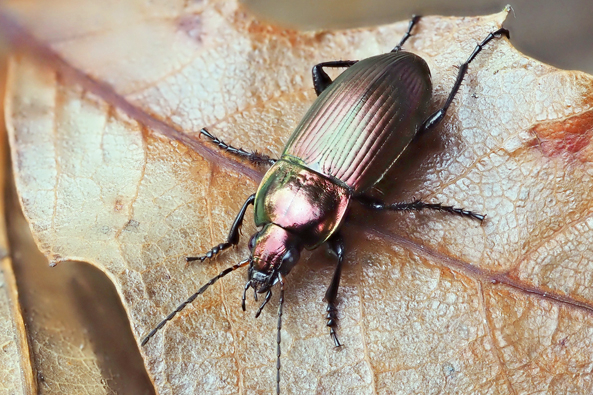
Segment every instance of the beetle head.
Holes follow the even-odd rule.
[[[249,242],[249,247],[251,251],[251,264],[249,270],[249,284],[256,292],[261,293],[265,292],[278,281],[278,274],[287,275],[294,266],[299,261],[302,244],[299,237],[279,226],[268,222],[258,233],[253,235]]]

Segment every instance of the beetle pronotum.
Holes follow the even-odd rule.
[[[331,61],[315,65],[312,70],[314,87],[318,97],[289,139],[279,160],[229,146],[204,129],[200,132],[221,149],[239,157],[260,164],[271,165],[261,182],[256,193],[249,196],[236,217],[225,242],[214,247],[203,256],[188,257],[187,261],[204,261],[237,244],[240,238],[239,230],[248,207],[253,203],[255,224],[259,229],[249,240],[250,257],[224,270],[204,285],[155,327],[142,341],[143,345],[170,320],[217,280],[238,269],[249,265],[248,278],[242,297],[242,309],[245,310],[246,292],[252,287],[255,295],[265,292],[265,298],[255,314],[257,318],[272,296],[272,287],[278,284],[280,288],[277,331],[277,393],[280,394],[280,370],[282,310],[284,299],[284,278],[298,262],[302,248],[312,250],[325,243],[338,259],[335,271],[325,296],[327,303],[327,325],[335,347],[341,346],[337,336],[337,297],[345,248],[339,231],[351,202],[355,201],[370,209],[394,211],[431,209],[483,221],[486,216],[455,207],[417,201],[406,203],[387,204],[367,195],[367,191],[376,184],[412,141],[433,128],[443,119],[461,84],[471,62],[487,43],[497,36],[509,36],[509,32],[503,28],[489,34],[476,47],[459,69],[455,82],[444,105],[427,117],[432,93],[430,70],[423,58],[401,49],[421,17],[414,15],[401,42],[391,52],[358,61]],[[333,81],[322,68],[348,68]]]

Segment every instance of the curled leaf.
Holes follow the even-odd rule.
[[[340,335],[345,347],[336,351],[325,329],[323,294],[332,274],[333,262],[318,252],[305,256],[288,278],[282,340],[282,387],[285,393],[470,393],[589,392],[592,319],[591,198],[591,75],[557,70],[519,54],[505,38],[491,42],[473,63],[442,127],[410,149],[378,187],[389,200],[410,200],[414,197],[471,209],[488,215],[484,224],[434,213],[372,215],[354,210],[345,229],[347,253],[340,297]],[[16,181],[23,209],[41,249],[54,263],[73,258],[94,264],[112,279],[127,310],[134,333],[139,339],[180,303],[221,270],[246,256],[245,241],[215,262],[185,266],[183,257],[203,252],[223,240],[244,199],[255,190],[262,171],[228,157],[196,134],[204,125],[227,142],[276,156],[315,95],[309,78],[311,65],[328,60],[363,58],[390,50],[404,33],[407,22],[367,29],[310,33],[285,30],[263,24],[231,0],[161,6],[119,2],[109,17],[97,11],[98,3],[63,1],[41,14],[17,2],[6,2],[3,20],[7,32],[30,51],[15,55],[11,63],[7,110]],[[141,350],[158,393],[267,393],[275,386],[275,310],[268,307],[257,321],[251,299],[245,315],[240,308],[244,278],[239,274],[220,281],[174,319]],[[473,18],[424,17],[406,47],[425,58],[433,74],[434,108],[443,102],[453,83],[458,66],[487,34],[500,28],[505,13]],[[249,214],[243,238],[255,231]]]
[[[34,381],[31,375],[31,369],[23,319],[19,308],[17,288],[12,270],[10,258],[5,254],[0,263],[0,392],[8,394],[24,394],[34,392]]]

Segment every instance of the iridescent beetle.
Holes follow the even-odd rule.
[[[255,224],[259,229],[249,240],[250,257],[223,271],[203,286],[154,328],[142,341],[142,346],[170,320],[216,281],[239,268],[249,265],[247,282],[244,288],[241,307],[245,310],[246,292],[252,287],[256,298],[258,293],[265,293],[265,299],[257,311],[256,318],[272,296],[272,287],[278,284],[280,288],[277,334],[277,393],[280,394],[280,341],[282,310],[284,298],[284,278],[298,262],[302,248],[313,250],[326,242],[339,261],[325,296],[327,303],[327,322],[334,345],[341,346],[336,333],[337,317],[336,304],[344,253],[344,247],[339,231],[351,202],[355,200],[370,209],[395,211],[432,209],[468,217],[483,221],[486,216],[455,207],[421,202],[386,204],[364,194],[377,183],[413,140],[435,126],[443,119],[461,84],[469,64],[487,43],[497,36],[509,36],[509,32],[503,28],[489,34],[475,49],[460,67],[453,87],[443,107],[427,117],[432,94],[431,74],[426,62],[420,56],[401,50],[420,18],[414,15],[402,40],[391,52],[358,61],[331,61],[318,64],[312,70],[314,87],[318,97],[289,139],[279,160],[229,146],[204,129],[200,132],[223,150],[256,163],[272,165],[263,178],[256,193],[248,197],[234,221],[226,241],[214,247],[202,257],[188,257],[186,261],[207,260],[239,242],[239,232],[247,207],[253,203]],[[333,81],[322,68],[348,68]]]

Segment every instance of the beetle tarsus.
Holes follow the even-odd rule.
[[[342,68],[346,68],[351,66],[358,62],[357,60],[348,60],[344,61],[340,60],[338,61],[331,61],[320,63],[316,65],[312,68],[312,77],[315,91],[318,96],[328,87],[332,84],[332,80],[329,76],[323,69],[323,67]]]
[[[199,261],[203,262],[208,259],[209,260],[213,258],[219,253],[233,245],[232,243],[224,242],[226,243],[221,243],[214,247],[207,253],[205,255],[194,257],[186,257],[186,263],[190,263],[190,262],[199,260]]]
[[[473,51],[464,63],[459,66],[458,74],[452,89],[443,107],[432,114],[427,118],[419,129],[415,137],[417,139],[442,121],[445,116],[448,109],[455,97],[467,72],[469,65],[477,55],[485,46],[490,41],[495,38],[503,36],[510,38],[510,34],[508,30],[504,28],[501,28],[496,31],[491,33],[481,42],[477,44]]]
[[[338,339],[336,329],[338,322],[338,310],[336,306],[337,298],[341,275],[344,252],[343,240],[339,234],[335,234],[328,242],[329,248],[338,257],[338,262],[331,282],[326,292],[325,299],[327,302],[326,314],[327,324],[330,330],[330,335],[336,347],[342,346]]]
[[[486,219],[486,215],[473,212],[465,209],[452,206],[446,206],[439,203],[428,203],[417,200],[407,203],[402,203],[386,204],[377,199],[365,196],[359,196],[355,199],[365,206],[374,210],[401,211],[420,211],[426,209],[444,212],[474,219],[482,222]]]
[[[398,45],[395,46],[391,52],[399,52],[402,48],[407,39],[412,36],[411,32],[414,26],[417,24],[421,17],[420,15],[413,15],[411,20],[410,20],[408,28],[406,32]]]
[[[200,129],[200,134],[205,136],[208,138],[221,149],[241,158],[246,159],[255,164],[260,165],[273,165],[277,160],[263,154],[261,154],[255,151],[253,152],[249,152],[240,148],[236,148],[229,145],[220,139],[211,134],[206,128]]]
[[[343,345],[339,341],[336,329],[338,321],[337,317],[338,311],[336,306],[328,303],[326,319],[327,319],[327,325],[330,330],[330,336],[334,343],[335,347],[340,347]]]
[[[251,194],[247,199],[240,210],[235,219],[225,242],[221,243],[214,247],[203,256],[186,257],[186,263],[198,260],[202,262],[207,259],[211,259],[224,250],[237,245],[240,240],[240,231],[247,208],[255,202],[255,194]]]

